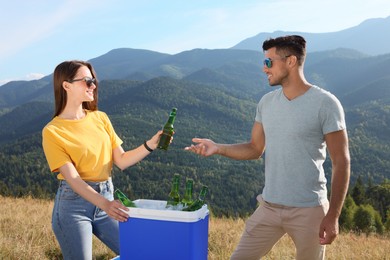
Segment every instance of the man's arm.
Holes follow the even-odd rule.
[[[340,215],[349,184],[350,172],[350,157],[348,143],[348,138],[346,130],[340,130],[342,131],[333,132],[325,135],[325,139],[332,164],[332,173],[331,190],[329,210],[321,224],[319,234],[321,244],[331,244],[338,234],[339,230],[338,223],[338,219]]]
[[[243,160],[258,159],[263,153],[265,149],[265,137],[263,127],[261,123],[255,122],[252,129],[251,139],[248,143],[230,144],[220,144],[216,143],[209,139],[193,138],[192,141],[197,144],[185,148],[185,149],[204,156],[209,156],[217,154],[230,158],[238,160]]]

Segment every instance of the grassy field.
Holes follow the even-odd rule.
[[[0,259],[61,259],[61,253],[58,245],[51,228],[51,213],[53,205],[53,201],[30,199],[32,198],[17,199],[0,197]],[[358,236],[354,234],[341,234],[333,244],[327,247],[326,259],[390,259],[390,239],[372,235],[368,237],[364,236]],[[209,249],[208,260],[224,260],[229,258],[239,239],[244,226],[244,220],[240,219],[230,219],[210,217],[209,230]],[[281,240],[264,259],[294,259],[294,248],[293,243],[289,237],[285,236]],[[94,259],[109,259],[116,256],[95,238],[94,243]]]

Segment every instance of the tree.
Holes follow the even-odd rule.
[[[364,204],[366,199],[365,194],[365,189],[361,176],[359,175],[356,181],[355,185],[352,190],[352,197],[356,204],[356,205],[360,205]]]
[[[383,222],[387,221],[386,220],[386,214],[387,212],[390,208],[390,183],[388,183],[386,179],[382,184],[376,185],[374,185],[367,189],[366,195],[366,202],[372,205],[380,214]]]
[[[341,229],[345,231],[349,231],[353,229],[354,225],[354,215],[357,208],[357,207],[353,199],[350,194],[348,194],[345,200],[341,214],[339,220],[340,225]]]
[[[367,237],[371,232],[375,231],[375,220],[373,215],[369,209],[365,206],[364,205],[360,205],[357,209],[354,215],[354,219],[355,227],[356,228],[358,233],[360,234],[361,232],[366,233]]]
[[[370,205],[360,205],[355,212],[354,217],[355,228],[356,228],[358,233],[360,234],[362,232],[366,234],[366,236],[367,236],[373,232],[377,232],[379,233],[383,232],[383,225],[382,223],[378,212],[374,210],[374,208]]]
[[[387,220],[385,224],[385,228],[387,232],[390,232],[390,209],[388,210],[387,211],[387,218],[386,218]]]
[[[376,233],[381,234],[383,234],[385,229],[384,225],[383,224],[381,216],[378,211],[375,211],[374,214],[375,225]]]

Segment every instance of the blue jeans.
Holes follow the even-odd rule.
[[[52,227],[56,237],[60,245],[64,259],[92,259],[92,233],[117,254],[119,254],[119,226],[117,221],[111,218],[102,210],[75,193],[66,181],[61,181],[56,195],[52,218]],[[113,200],[113,185],[111,179],[103,182],[86,182],[90,186],[103,196],[109,200]]]

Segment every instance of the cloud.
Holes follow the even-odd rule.
[[[47,75],[45,75],[41,73],[30,73],[20,78],[5,79],[1,80],[0,81],[0,86],[1,86],[11,81],[26,81],[37,80],[42,78]]]
[[[8,80],[6,79],[4,80],[0,80],[0,86],[1,86],[11,81],[12,80]]]
[[[374,0],[375,5],[365,0],[349,0],[345,1],[331,0],[327,1],[317,0],[310,1],[304,0],[273,0],[271,1],[243,1],[238,4],[233,4],[228,1],[221,5],[194,6],[190,9],[181,10],[173,16],[176,20],[182,21],[181,30],[164,36],[153,42],[144,43],[144,47],[155,50],[173,53],[194,48],[229,48],[243,40],[263,32],[272,32],[280,30],[295,32],[334,32],[355,26],[368,18],[387,17],[390,5],[388,0]],[[351,11],[346,15],[345,10]]]
[[[8,2],[2,8],[2,15],[0,18],[0,29],[1,35],[7,36],[0,41],[0,60],[5,59],[9,57],[23,49],[31,46],[46,39],[54,34],[60,28],[65,24],[81,14],[87,11],[92,1],[84,1],[80,2],[75,0],[70,1],[65,1],[62,5],[56,1],[33,1],[23,2],[23,8],[20,8],[20,3],[16,2]],[[17,18],[15,20],[15,14],[17,14]]]
[[[39,73],[30,73],[26,75],[25,78],[27,80],[35,80],[43,78],[46,75]]]

